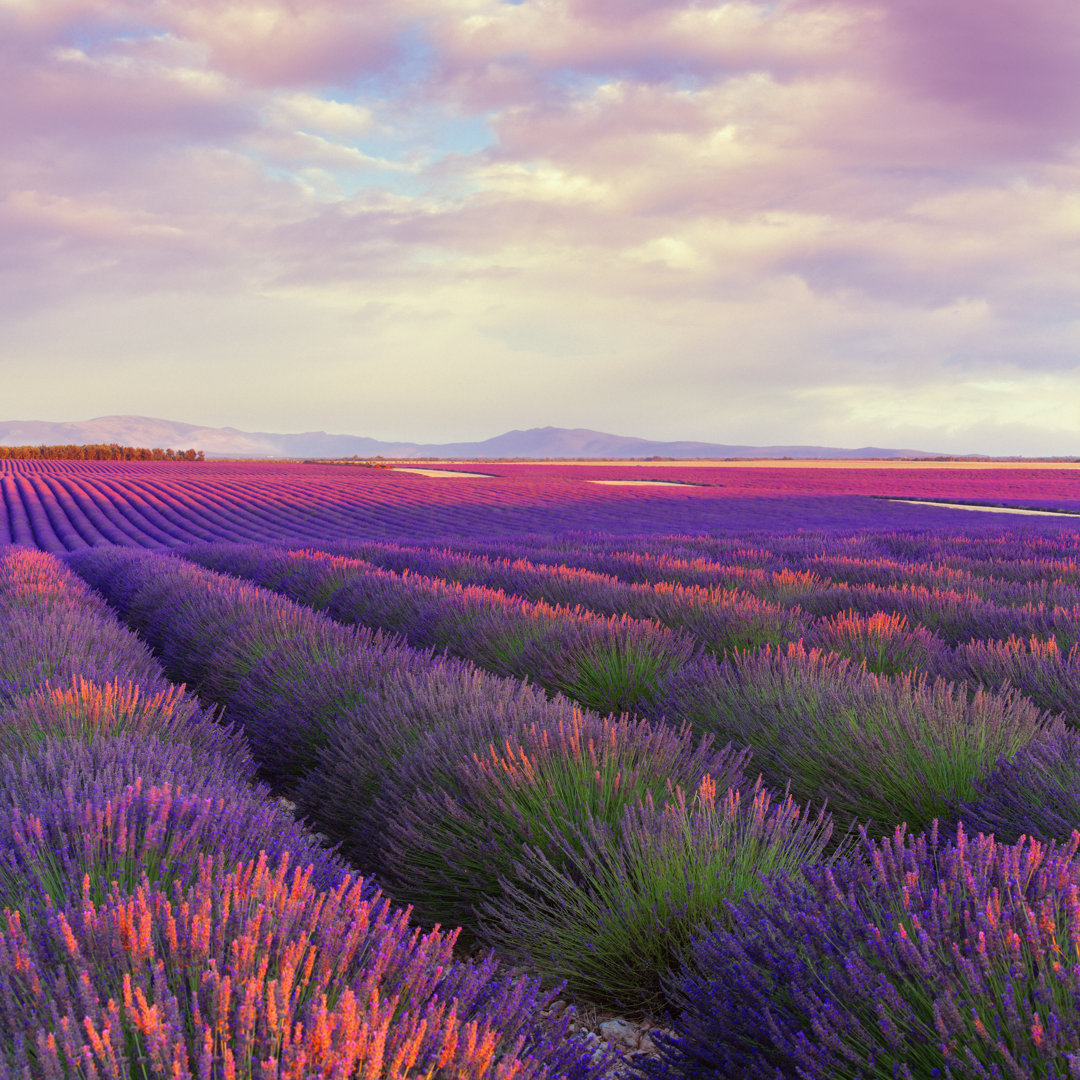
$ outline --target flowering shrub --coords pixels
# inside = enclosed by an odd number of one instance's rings
[[[1008,684],[1023,693],[1042,708],[1054,713],[1062,713],[1070,724],[1080,726],[1080,645],[1074,643],[1064,650],[1053,636],[1044,641],[1034,636],[1026,639],[1013,636],[1003,641],[971,641],[957,647],[951,666],[950,677],[966,680],[972,684],[996,687]]]
[[[95,613],[50,611],[17,610],[1,616],[4,630],[0,643],[0,704],[45,684],[62,687],[71,686],[73,679],[84,678],[101,684],[117,680],[137,683],[155,692],[167,686],[161,670],[144,643],[112,617],[105,619]]]
[[[1001,760],[992,772],[976,781],[973,796],[954,813],[969,829],[992,833],[1002,842],[1014,842],[1024,835],[1047,841],[1065,841],[1080,824],[1080,732],[1066,728],[1029,743],[1010,759]]]
[[[318,642],[323,649],[363,644],[363,634],[339,626],[319,614],[282,601],[273,594],[238,581],[211,574],[178,558],[137,551],[95,552],[70,555],[69,563],[123,612],[123,617],[151,643],[163,667],[174,680],[188,683],[218,702],[226,699],[260,657],[285,642],[303,638]]]
[[[7,547],[0,544],[0,608],[7,614],[16,610],[42,612],[55,611],[67,613],[82,612],[108,618],[107,606],[87,589],[52,555],[22,547]]]
[[[1029,700],[1012,691],[976,691],[969,696],[965,687],[909,675],[892,678],[869,673],[846,658],[805,648],[800,642],[783,652],[770,649],[716,663],[710,657],[674,676],[659,707],[671,719],[686,719],[699,730],[751,745],[755,763],[772,786],[781,787],[790,780],[792,793],[800,800],[827,800],[831,811],[845,822],[871,820],[879,833],[902,821],[918,830],[974,794],[973,782],[1053,725]]]
[[[137,734],[127,733],[122,736],[97,737],[89,744],[51,739],[23,761],[6,759],[0,769],[0,872],[0,906],[38,906],[48,895],[56,906],[63,906],[83,892],[100,903],[113,885],[132,894],[142,880],[152,883],[188,882],[202,855],[227,869],[265,852],[274,859],[289,851],[294,863],[314,869],[315,883],[325,887],[339,879],[345,869],[340,859],[325,850],[261,789],[227,775],[204,755],[178,756]]]
[[[567,1020],[547,1022],[538,1017],[555,992],[540,995],[538,981],[499,977],[492,960],[466,965],[453,960],[455,933],[420,936],[362,880],[352,882],[341,863],[247,780],[252,770],[244,743],[199,709],[181,689],[80,681],[10,696],[4,718],[9,753],[0,758],[0,923],[0,1076],[263,1076],[304,1078],[333,1069],[395,1076],[526,1077],[596,1077],[608,1062],[567,1034]],[[271,610],[248,590],[216,591],[197,588],[202,573],[161,557],[133,554],[83,558],[92,573],[118,569],[118,589],[176,663],[199,664],[185,653],[183,633],[217,629],[228,644],[209,684],[226,693],[248,663],[294,642],[306,616],[299,609]],[[317,632],[304,639],[307,660],[331,654],[334,645],[363,636],[307,613]],[[283,675],[294,673],[303,660],[295,651],[277,658]],[[170,616],[155,624],[160,605]]]
[[[986,835],[970,841],[961,828],[947,843],[934,831],[914,836],[902,830],[877,842],[863,836],[861,858],[804,869],[801,880],[780,876],[764,884],[759,894],[733,903],[724,922],[694,944],[691,961],[671,987],[682,1009],[652,1075],[700,1080],[797,1076],[812,1080],[891,1080],[895,1077],[1068,1077],[1076,1074],[1080,1041],[1080,891],[1079,832],[1061,847],[1028,839],[1009,847]]]
[[[666,725],[576,713],[568,723],[536,724],[505,742],[470,746],[455,726],[442,727],[423,749],[438,762],[460,763],[440,785],[414,792],[388,823],[383,878],[395,896],[414,904],[421,918],[440,918],[463,924],[475,924],[475,905],[501,893],[501,883],[526,845],[538,846],[555,860],[563,834],[588,818],[613,825],[621,820],[624,807],[651,795],[662,798],[676,786],[695,791],[706,773],[725,788],[741,784],[748,755],[729,746],[713,751],[709,738],[695,745],[689,729],[676,730]]]
[[[228,755],[238,778],[252,778],[253,767],[247,744],[239,733],[222,725],[206,713],[198,701],[181,687],[171,686],[155,693],[135,684],[116,681],[101,685],[77,678],[67,687],[50,686],[28,693],[13,696],[7,705],[0,705],[0,752],[9,754],[36,746],[49,737],[82,739],[127,733],[151,740],[187,743]]]
[[[578,998],[627,1011],[659,1015],[668,1008],[662,982],[683,957],[694,930],[723,910],[724,903],[760,888],[762,876],[784,870],[798,875],[802,867],[822,858],[832,832],[830,815],[799,807],[789,795],[777,799],[759,782],[744,794],[734,787],[718,796],[715,780],[706,775],[689,801],[678,786],[659,807],[651,794],[626,805],[614,825],[585,810],[578,822],[563,821],[526,845],[500,883],[499,895],[480,902],[482,934],[522,960],[529,970],[564,980]]]
[[[401,665],[360,700],[326,718],[326,743],[320,748],[316,765],[298,782],[292,793],[303,812],[318,827],[343,841],[344,850],[357,864],[381,873],[387,829],[402,805],[411,802],[417,791],[431,791],[452,782],[461,766],[493,742],[498,745],[538,725],[545,728],[575,723],[575,708],[564,698],[549,700],[539,688],[519,680],[499,679],[457,660],[423,668]],[[331,690],[324,697],[322,685],[311,683],[309,696],[295,696],[310,711],[320,711],[339,697]],[[270,718],[283,714],[271,709],[265,714]],[[333,685],[333,671],[326,680]]]
[[[647,590],[655,596],[653,619],[693,635],[706,650],[720,657],[769,645],[779,647],[805,636],[811,621],[797,604],[789,607],[754,595],[742,589],[725,590],[720,588],[707,589],[677,586],[658,581]]]
[[[598,1076],[608,1061],[593,1062],[587,1048],[567,1035],[567,1021],[542,1021],[537,1014],[552,994],[540,995],[537,981],[498,978],[491,963],[467,966],[453,961],[454,933],[421,933],[409,926],[407,911],[392,908],[362,883],[346,877],[331,891],[319,891],[285,854],[276,862],[262,857],[225,870],[204,856],[186,887],[143,884],[131,896],[115,888],[102,903],[86,895],[68,910],[51,908],[39,919],[24,920],[10,910],[0,920],[0,1077],[96,1076],[109,1077],[233,1077],[302,1080],[315,1076],[455,1077],[498,1080],[587,1079]]]
[[[818,621],[807,634],[805,639],[807,646],[840,654],[866,666],[867,670],[881,674],[893,675],[917,670],[932,674],[940,674],[952,651],[940,638],[923,626],[911,626],[906,616],[896,613],[877,612],[867,615],[847,610],[831,618]]]
[[[318,764],[323,749],[332,743],[334,730],[387,681],[432,669],[431,657],[402,648],[375,635],[352,648],[321,647],[307,636],[287,640],[260,658],[226,698],[229,716],[240,723],[260,765],[260,772],[270,783],[290,791]]]
[[[652,708],[662,685],[676,671],[690,661],[696,651],[694,642],[684,635],[677,635],[658,624],[625,618],[586,621],[531,639],[522,650],[520,669],[549,689],[561,693],[600,713],[646,712]]]

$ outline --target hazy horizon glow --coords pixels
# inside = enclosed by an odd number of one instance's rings
[[[0,264],[5,419],[73,420],[132,413],[258,431],[324,430],[430,443],[485,438],[509,429],[550,425],[732,444],[870,445],[998,454],[1077,454],[1080,402],[1080,7],[1072,0],[790,0],[709,4],[683,0],[103,0],[0,0],[0,52],[10,105],[0,122]]]

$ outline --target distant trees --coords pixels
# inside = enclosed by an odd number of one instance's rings
[[[192,449],[182,450],[122,446],[117,444],[89,444],[83,445],[0,446],[0,459],[25,460],[75,460],[98,461],[205,461],[204,452]]]

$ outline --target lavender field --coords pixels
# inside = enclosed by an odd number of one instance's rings
[[[1078,471],[756,468],[483,465],[484,477],[451,478],[342,465],[0,461],[0,831],[0,1078],[77,1077],[668,1078],[1080,1078],[1080,540],[1072,517],[1025,517],[896,502],[911,499],[1074,510]],[[649,1048],[623,1055],[582,1033],[581,1014],[656,1024]],[[594,484],[594,480],[665,480],[665,485]]]

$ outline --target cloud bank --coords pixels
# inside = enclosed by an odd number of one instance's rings
[[[583,426],[650,437],[724,442],[906,445],[961,452],[1080,454],[1080,8],[1071,0],[783,0],[772,3],[659,0],[83,0],[0,0],[0,60],[9,107],[0,111],[0,366],[9,418],[72,419],[121,411],[263,430],[325,429],[424,442],[485,437],[513,426]]]

